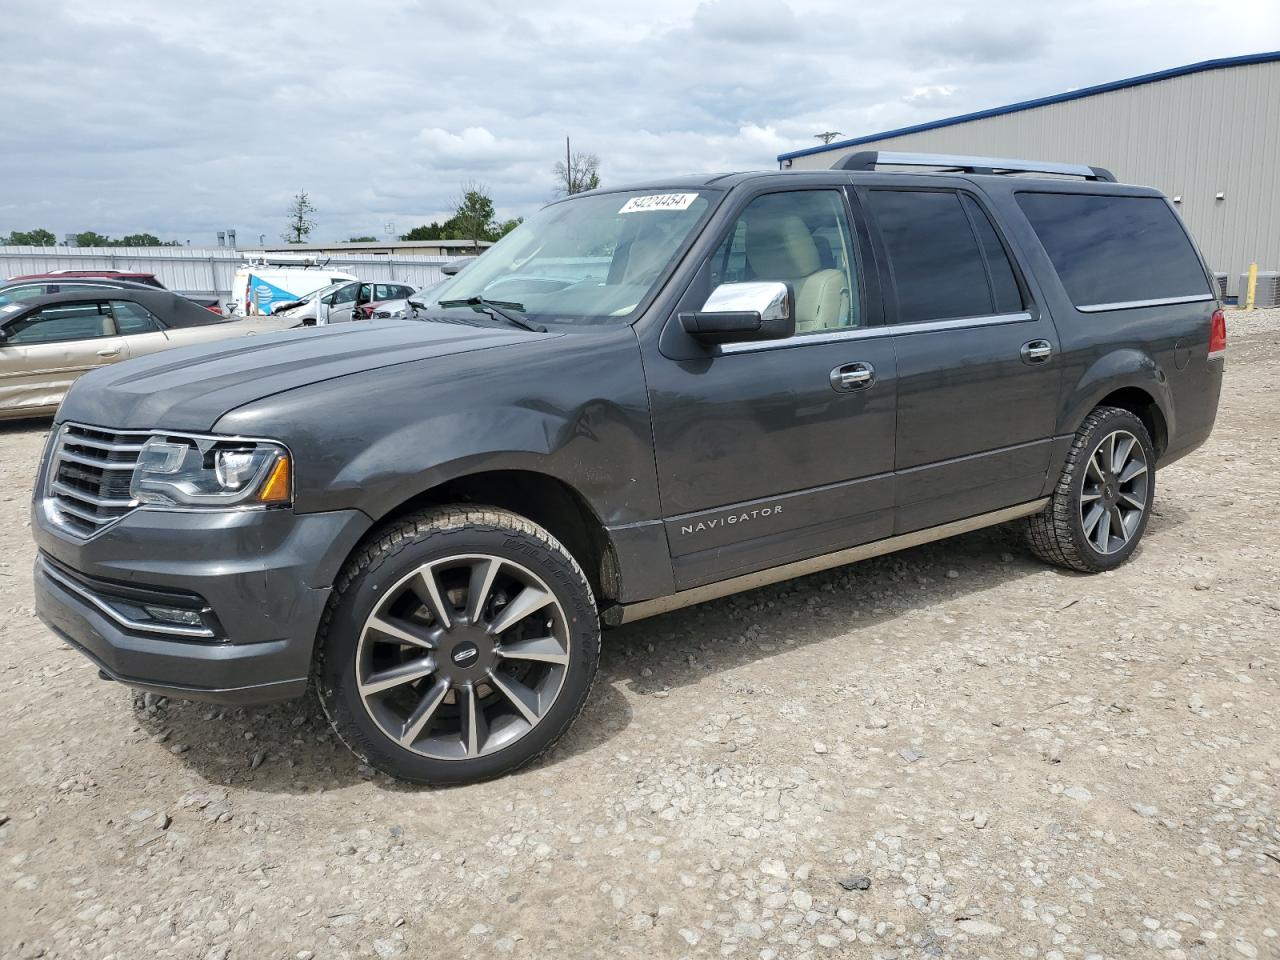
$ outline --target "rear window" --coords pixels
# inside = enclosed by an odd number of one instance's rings
[[[1147,301],[1211,295],[1203,266],[1174,212],[1162,198],[1019,192],[1016,200],[1033,227],[1055,268],[1072,303],[1079,309],[1129,305]]]

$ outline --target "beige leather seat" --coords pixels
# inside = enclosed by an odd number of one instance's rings
[[[785,280],[793,284],[796,298],[796,331],[803,332],[836,328],[848,323],[850,295],[845,275],[840,269],[822,268],[818,249],[810,230],[799,216],[758,210],[754,215],[747,213],[745,250],[747,262],[756,280]]]

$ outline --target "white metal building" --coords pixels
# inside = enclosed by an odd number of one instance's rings
[[[1122,182],[1155,186],[1173,199],[1213,269],[1227,274],[1231,292],[1236,294],[1237,278],[1252,261],[1262,270],[1280,270],[1280,51],[1203,62],[964,115],[781,154],[777,159],[783,169],[829,168],[838,158],[863,150],[875,150],[972,155],[1072,162],[1108,168]]]

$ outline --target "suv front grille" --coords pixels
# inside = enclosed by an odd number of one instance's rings
[[[119,432],[67,423],[63,428],[53,451],[48,475],[47,496],[63,525],[74,532],[87,537],[132,511],[139,505],[130,495],[130,485],[139,454],[150,434],[146,432]]]

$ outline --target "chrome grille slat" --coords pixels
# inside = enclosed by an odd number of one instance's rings
[[[133,470],[136,464],[132,461],[123,462],[99,460],[87,457],[64,449],[60,454],[61,461],[112,470]]]
[[[53,452],[47,480],[46,495],[49,503],[66,529],[82,537],[88,537],[136,509],[139,504],[130,497],[129,487],[139,454],[150,434],[136,431],[113,431],[101,428],[68,424],[63,427]]]
[[[50,487],[55,493],[74,498],[91,504],[100,508],[130,508],[136,505],[132,499],[117,499],[101,497],[89,492],[76,489],[58,481],[54,481]]]

